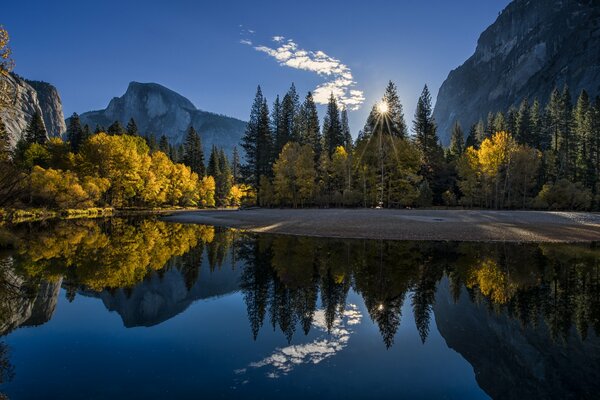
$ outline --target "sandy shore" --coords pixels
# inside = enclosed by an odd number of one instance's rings
[[[363,209],[255,209],[251,210],[225,210],[182,212],[163,218],[168,221],[184,223],[193,223],[238,228],[255,232],[262,232],[327,237],[408,240],[479,241],[542,242],[579,242],[600,241],[600,214],[596,213],[521,211],[453,210],[409,210]]]

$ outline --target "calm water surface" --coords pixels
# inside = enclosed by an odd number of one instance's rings
[[[501,398],[595,398],[600,388],[600,245],[532,245],[345,240],[249,234],[206,226],[173,224],[149,219],[114,219],[97,221],[68,221],[18,226],[0,233],[5,249],[0,254],[0,391],[12,399],[304,398],[439,398],[458,399]]]

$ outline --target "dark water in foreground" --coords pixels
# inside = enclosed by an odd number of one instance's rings
[[[205,226],[171,224],[159,221],[114,219],[17,226],[12,232],[16,248],[0,253],[0,391],[13,399],[188,398],[518,398],[596,398],[600,387],[600,245],[432,243],[326,239],[248,234]]]

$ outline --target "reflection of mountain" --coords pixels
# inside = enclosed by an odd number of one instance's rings
[[[12,268],[12,258],[8,258],[0,261],[1,265],[0,314],[0,336],[3,336],[22,326],[35,326],[43,324],[50,320],[55,310],[62,281],[62,278],[54,282],[43,282],[38,284],[34,284],[28,281],[16,273]]]
[[[595,398],[600,389],[600,339],[592,332],[583,342],[573,328],[566,341],[560,338],[553,340],[545,323],[541,320],[538,327],[523,327],[517,319],[509,317],[505,311],[496,313],[488,308],[486,304],[475,304],[470,300],[467,292],[463,289],[458,302],[454,302],[447,278],[439,283],[434,310],[438,330],[445,339],[449,347],[457,351],[473,366],[477,380],[482,389],[494,398],[522,399],[527,398]]]
[[[185,276],[179,269],[171,268],[161,273],[154,273],[131,289],[118,289],[110,291],[105,290],[99,293],[90,291],[83,293],[90,296],[99,297],[110,311],[116,311],[121,317],[126,327],[151,326],[159,324],[181,313],[195,301],[198,300],[227,295],[238,290],[240,277],[240,272],[239,268],[233,269],[228,266],[224,266],[211,272],[208,268],[200,268],[199,277],[188,290],[186,284]]]

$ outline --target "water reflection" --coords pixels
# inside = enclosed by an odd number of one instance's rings
[[[52,318],[61,286],[70,302],[78,296],[99,299],[108,310],[118,312],[125,327],[156,326],[185,311],[195,301],[240,292],[247,311],[248,333],[255,341],[267,330],[278,331],[288,344],[274,347],[260,358],[240,365],[237,374],[241,380],[253,370],[272,378],[286,376],[302,364],[318,365],[350,346],[355,326],[362,324],[364,310],[381,335],[382,350],[392,349],[408,309],[422,343],[426,344],[431,329],[437,329],[450,347],[462,355],[473,367],[478,384],[493,398],[555,397],[588,397],[600,388],[600,247],[596,245],[439,243],[319,239],[300,237],[246,234],[207,226],[172,224],[150,219],[114,219],[98,221],[66,221],[43,225],[20,225],[10,231],[16,247],[0,256],[0,335],[5,336],[18,327],[42,325]],[[5,380],[13,375],[6,346],[0,342],[0,379]],[[351,292],[361,297],[364,308],[347,299]]]

